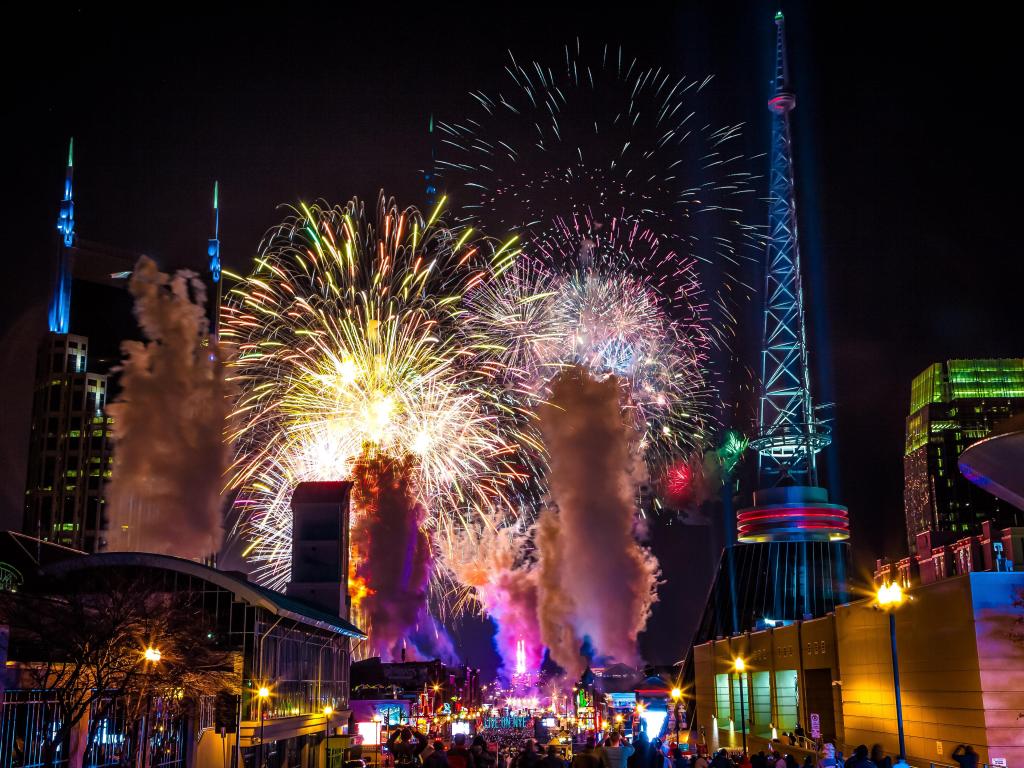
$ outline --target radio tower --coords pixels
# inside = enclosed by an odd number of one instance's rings
[[[815,456],[831,442],[827,430],[817,421],[810,391],[802,288],[789,114],[795,108],[795,95],[789,79],[784,19],[781,12],[775,15],[777,45],[771,95],[768,102],[772,117],[769,217],[770,239],[766,250],[762,374],[757,433],[749,443],[758,455],[759,472],[758,487],[753,494],[753,505],[737,512],[736,545],[726,546],[694,643],[824,615],[848,599],[847,575],[849,526],[846,507],[829,502],[828,490],[817,485]],[[684,676],[693,674],[692,655],[684,668]]]
[[[776,50],[773,92],[768,103],[772,116],[769,222],[770,236],[766,252],[764,291],[764,331],[761,357],[762,371],[758,432],[750,444],[758,453],[759,481],[753,507],[738,513],[738,539],[742,542],[799,541],[834,541],[848,539],[848,521],[846,507],[828,503],[828,491],[817,486],[816,455],[832,441],[825,427],[817,421],[810,391],[807,343],[805,325],[789,114],[797,102],[789,79],[784,17],[781,11],[776,14]]]
[[[769,218],[770,239],[767,250],[764,289],[765,300],[762,357],[762,385],[757,438],[750,443],[759,455],[759,484],[761,488],[784,484],[817,485],[815,455],[831,442],[830,435],[816,422],[810,389],[794,185],[789,113],[795,106],[795,94],[790,86],[783,13],[776,13],[777,41],[773,97],[769,100],[772,122]]]

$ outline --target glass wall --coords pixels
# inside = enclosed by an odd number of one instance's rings
[[[776,692],[776,725],[780,731],[790,731],[795,728],[798,722],[799,689],[798,674],[796,670],[777,670],[775,674]]]

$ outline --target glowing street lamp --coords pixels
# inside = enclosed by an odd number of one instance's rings
[[[746,668],[746,664],[742,657],[737,657],[734,661],[734,668],[737,673],[740,691],[741,719],[742,742],[744,756],[747,752],[747,744],[745,720],[745,683],[743,675]]]
[[[896,610],[904,603],[906,598],[902,588],[897,582],[883,584],[876,590],[875,601],[878,608],[888,613],[893,675],[894,695],[897,719],[899,743],[899,757],[897,763],[906,763],[906,753],[897,647],[895,615]]]
[[[675,740],[677,747],[679,745],[680,729],[680,701],[682,697],[682,690],[678,686],[672,688],[670,694],[674,704],[675,736]]]
[[[162,657],[160,650],[152,646],[149,646],[144,650],[143,655],[145,661],[152,663],[159,663]]]
[[[264,734],[265,720],[265,714],[263,710],[263,704],[270,696],[270,690],[266,685],[262,685],[257,689],[258,713],[258,718],[260,722],[260,763],[262,766],[265,762]]]
[[[325,766],[329,765],[328,754],[328,750],[330,730],[330,718],[334,711],[332,706],[328,704],[324,707],[323,711],[325,716],[325,730],[324,753],[324,764]]]

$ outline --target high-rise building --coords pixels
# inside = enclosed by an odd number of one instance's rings
[[[988,493],[966,479],[958,469],[958,460],[962,452],[973,443],[988,436],[996,424],[1024,411],[1024,358],[1004,359],[953,360],[932,364],[914,379],[911,386],[910,411],[906,423],[904,504],[909,551],[915,553],[917,535],[928,530],[964,536],[978,533],[983,520],[991,520],[996,528],[1024,525],[1024,512]]]
[[[34,390],[24,526],[24,532],[40,539],[91,552],[100,551],[105,543],[102,532],[106,527],[103,511],[103,490],[111,469],[110,421],[104,412],[108,391],[107,375],[88,372],[88,338],[74,334],[49,332],[44,339],[38,355]]]
[[[108,327],[116,313],[130,318],[130,298],[123,289],[124,278],[131,269],[134,255],[79,239],[75,228],[73,190],[73,154],[69,147],[65,184],[57,221],[58,241],[49,316],[49,329],[39,346],[33,392],[32,414],[23,531],[36,538],[93,553],[105,547],[104,488],[112,470],[111,420],[104,414],[111,388],[106,374],[118,356],[117,346],[124,336],[121,330]],[[77,320],[73,319],[72,286],[83,289],[84,301]],[[88,311],[94,303],[109,309],[123,301],[124,313]],[[94,331],[102,336],[99,346],[89,337]]]

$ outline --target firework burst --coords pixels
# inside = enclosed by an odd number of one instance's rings
[[[460,303],[463,292],[509,268],[516,255],[511,247],[473,240],[470,229],[452,230],[412,208],[402,210],[382,197],[370,212],[356,199],[345,206],[302,205],[263,238],[252,274],[238,279],[225,307],[222,340],[233,351],[232,377],[241,391],[236,414],[241,426],[233,437],[238,450],[231,474],[242,514],[238,533],[249,542],[247,553],[261,582],[280,589],[289,579],[291,529],[290,490],[300,481],[351,478],[355,479],[353,527],[369,551],[385,532],[372,530],[373,518],[387,518],[389,499],[405,509],[398,517],[432,536],[444,536],[469,517],[503,504],[506,485],[516,476],[514,422],[504,418],[510,408],[498,402],[492,373],[479,364],[483,356],[454,331],[463,312]],[[374,574],[357,564],[357,591],[370,600],[378,590]]]

